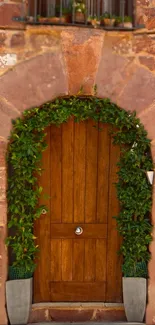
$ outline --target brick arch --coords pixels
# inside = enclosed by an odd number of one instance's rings
[[[6,191],[7,176],[5,159],[8,137],[11,130],[11,119],[14,119],[21,115],[24,110],[31,107],[38,106],[57,97],[65,95],[76,95],[82,85],[84,94],[92,95],[93,91],[93,86],[97,84],[97,93],[99,97],[108,97],[125,110],[136,110],[137,114],[147,130],[149,138],[152,140],[151,145],[153,161],[155,161],[155,130],[154,126],[155,114],[155,76],[145,68],[137,64],[130,58],[117,53],[117,48],[114,50],[114,36],[105,36],[103,41],[103,35],[98,31],[91,32],[87,31],[81,32],[82,36],[79,36],[79,30],[76,32],[63,32],[62,49],[45,53],[24,61],[8,71],[0,77],[0,179],[0,232],[2,235],[0,245],[0,299],[1,303],[0,314],[0,324],[7,324],[7,319],[5,305],[5,283],[7,276],[7,251],[4,244],[6,233],[7,214]],[[149,266],[149,272],[150,276],[148,293],[149,301],[147,308],[147,324],[155,324],[154,314],[155,282],[154,274],[155,264],[155,238],[150,247],[152,257]],[[152,222],[155,225],[155,189],[153,193]]]

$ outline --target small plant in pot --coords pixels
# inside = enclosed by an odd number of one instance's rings
[[[105,26],[106,27],[113,27],[115,23],[115,18],[116,20],[115,16],[111,15],[109,14],[111,13],[105,12],[103,16],[101,18],[101,24]]]
[[[100,24],[100,20],[96,15],[94,16],[89,16],[87,20],[89,24],[90,23],[94,28],[97,28]]]
[[[67,23],[71,23],[72,15],[72,7],[70,6],[66,8],[63,8],[62,11],[62,16],[60,18],[60,22],[64,24]]]
[[[147,266],[145,262],[138,262],[134,265],[131,267],[130,259],[125,261],[123,269],[124,273],[123,282],[123,298],[125,311],[127,319],[130,322],[143,322],[146,306],[147,284]]]
[[[13,227],[15,235],[8,237],[6,241],[7,247],[8,245],[11,252],[11,256],[13,256],[15,261],[9,268],[8,280],[6,283],[6,295],[7,309],[9,320],[11,325],[23,324],[27,324],[29,316],[31,306],[32,302],[32,279],[35,267],[34,258],[35,253],[37,252],[38,248],[34,241],[35,237],[32,230],[32,221],[24,216],[19,219],[13,216],[9,222],[8,227]]]
[[[37,21],[42,24],[47,22],[47,17],[43,17],[39,15],[37,17]]]
[[[26,16],[26,19],[27,23],[33,23],[34,21],[34,17],[32,16]]]
[[[125,311],[128,322],[143,322],[144,317],[146,308],[147,282],[148,273],[147,270],[147,265],[150,258],[150,254],[148,250],[148,246],[152,239],[150,234],[151,234],[152,227],[149,220],[139,216],[138,215],[137,220],[126,219],[126,223],[123,220],[119,220],[118,224],[118,228],[120,232],[123,237],[123,242],[121,248],[121,252],[123,256],[123,264],[122,268],[123,274],[123,298]]]
[[[57,24],[61,23],[60,22],[60,17],[52,16],[50,17],[48,17],[47,20],[48,23]]]
[[[55,11],[55,16],[52,16],[47,18],[48,22],[55,24],[59,24],[60,23],[64,24],[69,23],[71,22],[72,12],[72,8],[71,3],[68,7],[62,8],[62,14],[61,11],[60,7],[61,6],[57,5]]]
[[[84,2],[80,0],[78,1],[73,4],[75,12],[75,22],[80,23],[84,23],[85,21],[86,6]]]
[[[132,18],[129,16],[125,16],[124,19],[121,17],[116,17],[115,25],[119,27],[129,28],[129,29],[133,27],[132,22]]]

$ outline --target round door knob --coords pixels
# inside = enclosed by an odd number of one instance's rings
[[[81,235],[83,232],[83,231],[82,227],[77,227],[75,231],[76,236],[77,235]]]
[[[47,213],[46,209],[42,209],[42,214],[46,214]]]

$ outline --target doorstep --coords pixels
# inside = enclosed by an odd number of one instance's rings
[[[98,323],[92,322],[88,322],[88,325],[100,325],[98,324],[103,325],[146,325],[143,323],[135,323],[131,322],[133,323],[125,322],[126,323],[122,322],[104,322]],[[53,323],[49,322],[50,323],[45,322],[47,323],[39,323],[27,324],[30,325],[48,325],[46,324],[51,325],[70,325],[71,323],[56,323],[52,322]],[[72,325],[76,324],[74,325],[83,325],[83,323],[72,323],[72,324]]]
[[[123,304],[117,303],[111,304],[113,303],[54,303],[39,303],[37,304],[33,304],[30,315],[29,323],[34,325],[36,323],[50,323],[54,324],[54,322],[60,323],[69,322],[75,322],[79,324],[81,322],[106,322],[121,322],[126,322],[125,312]],[[123,323],[120,325],[124,325]]]

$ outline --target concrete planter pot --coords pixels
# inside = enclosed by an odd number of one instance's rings
[[[144,278],[134,278],[131,277],[127,278],[123,278],[123,298],[125,311],[128,322],[143,322],[146,306],[146,279]]]
[[[29,315],[30,311],[30,308],[32,304],[32,278],[30,279],[11,280],[6,282],[6,295],[7,309],[8,315],[10,322],[13,325],[17,324],[15,325],[21,324],[19,325],[27,324],[28,322]]]

